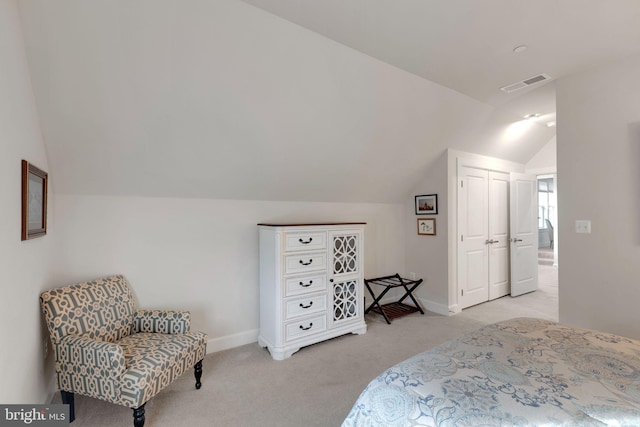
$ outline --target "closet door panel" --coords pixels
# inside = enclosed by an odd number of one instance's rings
[[[487,301],[488,295],[488,171],[471,168],[462,168],[462,172],[458,198],[458,208],[459,242],[458,253],[459,269],[458,273],[459,299],[460,308],[464,308]]]
[[[489,210],[488,214],[489,226],[489,300],[495,299],[509,294],[510,290],[509,263],[509,184],[510,178],[509,174],[496,172],[489,172]]]

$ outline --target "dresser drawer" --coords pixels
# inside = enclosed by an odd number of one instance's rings
[[[326,274],[320,274],[318,275],[309,275],[298,277],[289,278],[285,279],[285,296],[292,296],[316,292],[326,289]]]
[[[286,324],[286,339],[287,341],[322,332],[326,330],[326,315],[322,313],[322,315]]]
[[[321,294],[319,295],[302,297],[285,302],[285,319],[288,320],[300,316],[313,314],[314,313],[326,311],[327,306],[326,301],[326,294]]]
[[[307,250],[318,250],[326,248],[326,233],[322,232],[293,232],[285,234],[285,252]]]
[[[303,273],[306,272],[322,270],[326,270],[326,252],[318,252],[314,253],[300,253],[288,255],[285,256],[285,274]]]

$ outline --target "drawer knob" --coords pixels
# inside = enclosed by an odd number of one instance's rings
[[[299,263],[305,266],[310,265],[312,263],[313,259],[309,259],[309,261],[307,262],[302,261],[304,260],[299,260]]]
[[[307,305],[302,304],[304,303],[300,303],[299,306],[304,309],[310,308],[313,304],[313,301],[309,301],[311,302]]]
[[[299,282],[299,285],[303,287],[308,287],[312,285],[313,281],[311,279],[308,284],[304,284],[303,282]]]
[[[313,325],[313,324],[314,323],[310,322],[308,327],[303,327],[301,324],[299,327],[300,329],[305,331],[311,329]]]
[[[301,238],[300,237],[299,242],[303,244],[307,244],[311,243],[313,239],[311,237],[307,240],[306,241]]]

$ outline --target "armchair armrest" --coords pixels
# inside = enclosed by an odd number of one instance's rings
[[[190,312],[186,311],[154,310],[139,310],[134,313],[134,332],[141,332],[154,333],[177,334],[186,333],[190,331]]]
[[[55,366],[59,388],[65,391],[74,392],[114,402],[119,399],[120,391],[119,385],[120,379],[126,368],[125,358],[122,348],[117,344],[74,335],[67,335],[53,345],[55,354]]]

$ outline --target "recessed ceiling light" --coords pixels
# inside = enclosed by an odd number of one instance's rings
[[[514,53],[521,53],[527,50],[528,48],[528,46],[524,45],[520,45],[516,47],[513,50]]]
[[[527,120],[531,120],[535,119],[540,116],[540,113],[533,113],[525,116],[523,117]]]
[[[546,122],[547,127],[555,127],[556,125],[556,121],[551,121],[547,123]]]

